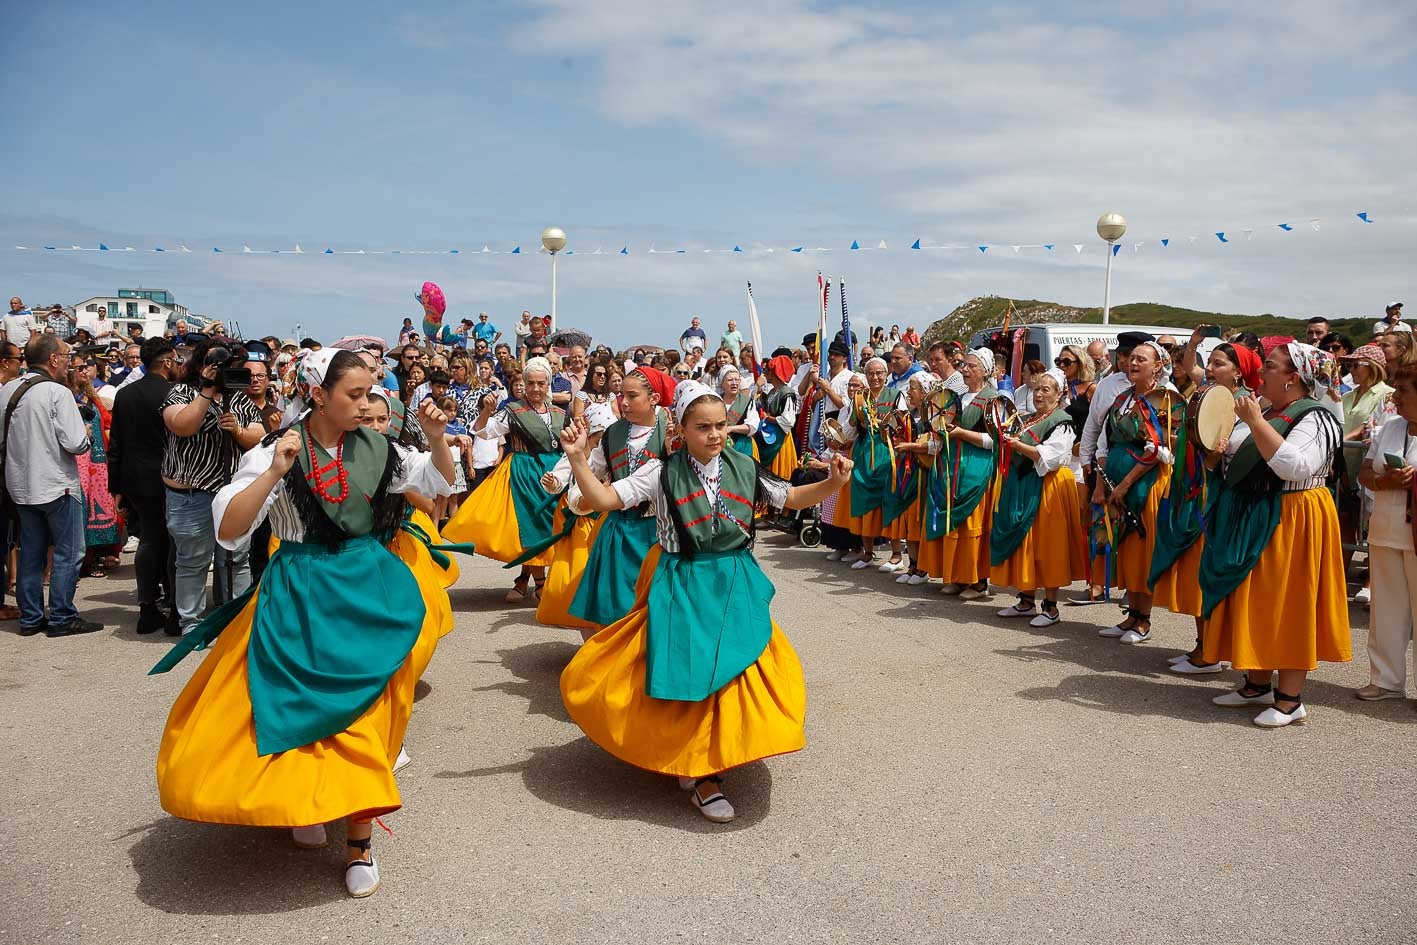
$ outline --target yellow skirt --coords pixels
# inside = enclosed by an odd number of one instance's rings
[[[650,582],[662,550],[655,544],[647,556],[637,581],[635,606],[625,617],[603,629],[583,645],[561,675],[560,690],[569,715],[591,740],[617,758],[649,771],[686,777],[704,777],[772,756],[803,749],[806,696],[802,667],[790,643],[775,622],[769,644],[755,664],[705,701],[687,702],[654,699],[645,694],[647,609]]]
[[[1149,492],[1140,517],[1147,533],[1145,537],[1132,533],[1123,539],[1113,561],[1112,586],[1130,593],[1151,594],[1148,583],[1159,505],[1169,486],[1172,471],[1170,465],[1162,464],[1157,473],[1157,477]],[[1106,574],[1106,557],[1100,555],[1093,560],[1093,572],[1096,580]],[[1113,520],[1115,526],[1117,519],[1114,513]]]
[[[1065,466],[1049,474],[1044,480],[1039,508],[1033,524],[1012,556],[999,566],[992,568],[990,578],[993,583],[1026,591],[1042,588],[1060,588],[1086,578],[1087,552],[1080,516],[1080,502],[1075,480],[1070,469]]]
[[[412,709],[415,685],[430,661],[438,640],[440,615],[430,609],[414,647],[373,705],[345,731],[302,747],[258,757],[247,670],[247,651],[257,599],[255,595],[222,634],[188,681],[170,712],[158,755],[157,776],[161,806],[176,817],[201,822],[272,827],[311,826],[351,816],[379,816],[398,809],[402,803],[392,772]]]
[[[851,516],[849,520],[849,529],[852,534],[869,540],[881,537],[885,530],[883,524],[883,514],[879,507],[863,516]]]
[[[789,480],[798,467],[800,458],[791,431],[784,431],[785,441],[769,465],[769,471],[785,480]]]
[[[1208,662],[1227,660],[1238,670],[1315,670],[1318,662],[1347,662],[1353,657],[1340,530],[1335,506],[1327,488],[1283,494],[1280,523],[1249,576],[1229,595],[1217,605],[1204,625],[1202,658]]]
[[[417,581],[425,606],[425,627],[431,623],[435,628],[439,640],[453,629],[453,619],[446,581],[447,572],[434,561],[427,546],[420,540],[399,529],[388,546],[390,551],[408,566]]]
[[[939,578],[947,583],[974,584],[987,579],[990,569],[988,543],[988,534],[992,516],[993,491],[991,486],[964,524],[937,540],[921,542],[921,568],[932,577]]]
[[[506,563],[518,558],[523,552],[511,486],[511,458],[509,455],[476,491],[471,493],[443,529],[443,534],[449,541],[474,543],[478,554]],[[523,564],[527,566],[543,566],[552,563],[552,550],[548,550]]]
[[[596,625],[569,614],[568,609],[578,589],[593,542],[606,515],[593,519],[582,517],[577,520],[568,536],[552,547],[552,560],[541,588],[541,596],[536,612],[536,620],[541,624],[578,628],[592,628]],[[557,511],[557,529],[563,527],[564,506]]]
[[[1183,614],[1199,618],[1203,611],[1199,575],[1200,561],[1205,541],[1203,534],[1158,578],[1154,591],[1154,605],[1159,606],[1176,614]]]
[[[420,527],[437,543],[441,543],[444,539],[430,517],[424,512],[414,509],[411,516],[411,523]],[[445,589],[453,586],[460,578],[460,568],[455,554],[448,554],[449,564],[446,570],[434,564],[442,575],[442,582]]]

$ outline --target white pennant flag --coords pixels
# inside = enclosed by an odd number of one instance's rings
[[[1134,254],[1139,254],[1141,248],[1144,244],[1144,241],[1134,243]]]
[[[1073,244],[1075,250],[1078,255],[1083,251],[1083,244]]]
[[[1245,233],[1245,237],[1247,241],[1251,240],[1253,235],[1253,228],[1246,228],[1243,232]]]
[[[1313,231],[1317,232],[1320,228],[1320,219],[1311,219],[1309,222]]]

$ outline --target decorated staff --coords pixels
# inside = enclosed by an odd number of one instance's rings
[[[648,503],[654,508],[658,543],[645,558],[632,611],[587,641],[561,675],[561,693],[569,715],[600,747],[636,767],[678,777],[695,808],[711,822],[731,822],[736,812],[722,790],[723,773],[752,761],[801,749],[804,744],[805,687],[798,657],[767,611],[774,590],[752,555],[756,504],[792,509],[818,504],[851,475],[850,461],[834,459],[830,479],[808,486],[791,486],[727,446],[727,418],[722,399],[706,386],[692,381],[679,384],[674,407],[685,446],[662,463],[644,467],[609,486],[598,480],[586,457],[584,427],[575,424],[562,438],[585,508],[611,511]]]
[[[1103,508],[1107,529],[1106,544],[1112,555],[1116,586],[1127,591],[1129,597],[1125,620],[1101,630],[1098,634],[1131,645],[1150,640],[1152,603],[1149,579],[1159,506],[1170,480],[1175,437],[1184,417],[1184,402],[1168,388],[1172,363],[1168,352],[1153,340],[1135,346],[1126,368],[1130,386],[1117,397],[1108,411],[1104,433],[1097,450],[1099,478],[1092,501]],[[1101,560],[1094,560],[1094,573],[1106,567]]]
[[[1201,655],[1204,626],[1199,571],[1204,545],[1204,530],[1222,490],[1216,470],[1226,453],[1236,425],[1235,403],[1241,397],[1253,397],[1260,383],[1261,360],[1251,349],[1226,342],[1212,350],[1205,367],[1206,385],[1192,395],[1178,438],[1176,465],[1158,511],[1156,533],[1148,583],[1154,594],[1154,604],[1175,613],[1192,615],[1196,623],[1196,644],[1190,652],[1170,660],[1171,671],[1187,676],[1221,673],[1224,664],[1205,661]]]
[[[1000,617],[1031,617],[1030,626],[1047,627],[1059,622],[1058,589],[1086,577],[1087,564],[1079,495],[1069,464],[1076,435],[1071,416],[1062,409],[1063,373],[1055,369],[1036,375],[1032,383],[1034,413],[1016,434],[1004,435],[1004,453],[1009,457],[990,534],[991,580],[996,584],[1020,590],[1018,604],[998,611]],[[1038,588],[1045,590],[1040,612],[1035,613]]]
[[[1342,435],[1340,426],[1322,402],[1329,358],[1311,345],[1290,342],[1273,348],[1265,362],[1258,394],[1271,404],[1266,411],[1254,398],[1242,397],[1235,402],[1240,422],[1229,445],[1225,485],[1208,528],[1199,571],[1205,621],[1202,659],[1207,662],[1227,661],[1247,675],[1241,688],[1213,699],[1220,707],[1266,706],[1253,723],[1273,729],[1308,719],[1302,699],[1303,682],[1319,661],[1345,662],[1351,659],[1351,635],[1337,512],[1327,482]],[[1277,688],[1271,681],[1278,669]]]

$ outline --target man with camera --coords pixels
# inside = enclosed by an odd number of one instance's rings
[[[182,382],[174,384],[161,406],[167,434],[161,469],[166,495],[166,523],[175,547],[176,567],[175,597],[181,632],[188,633],[199,621],[207,605],[206,578],[217,547],[211,508],[216,492],[230,481],[243,453],[258,444],[265,432],[260,413],[245,391],[251,383],[250,371],[225,347],[204,339],[191,350]],[[233,552],[223,552],[215,568],[218,599],[230,600],[244,592],[251,582],[248,545]]]

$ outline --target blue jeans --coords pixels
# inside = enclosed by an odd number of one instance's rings
[[[215,526],[212,513],[214,493],[198,491],[184,493],[168,488],[166,492],[166,521],[175,551],[175,604],[182,632],[186,633],[198,624],[207,606],[207,574],[212,565],[217,547]],[[219,592],[227,601],[244,592],[251,584],[248,541],[230,554],[231,587],[226,587],[228,569],[224,560],[214,569]]]
[[[80,499],[73,495],[64,495],[50,502],[38,505],[16,505],[20,520],[20,549],[17,580],[17,599],[21,611],[20,624],[23,629],[39,628],[45,624],[43,580],[47,550],[53,546],[49,591],[49,622],[54,625],[64,624],[77,617],[74,596],[85,551],[84,533],[85,511]]]

